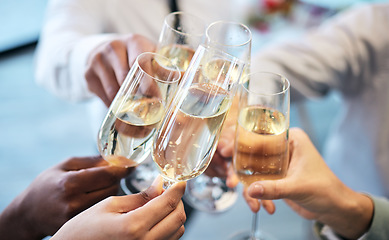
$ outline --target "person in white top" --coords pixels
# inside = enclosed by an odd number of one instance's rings
[[[253,57],[252,66],[252,71],[261,70],[277,72],[286,76],[291,81],[291,101],[293,102],[304,97],[314,98],[326,95],[333,90],[339,92],[342,98],[340,112],[335,121],[324,148],[323,154],[324,158],[334,172],[343,182],[354,190],[368,192],[375,195],[389,197],[389,60],[389,36],[388,32],[389,18],[389,3],[359,5],[345,11],[321,26],[317,29],[310,32],[297,41],[283,43],[268,47]]]
[[[157,43],[164,19],[172,11],[169,7],[169,0],[144,0],[140,1],[132,0],[50,0],[48,4],[46,16],[36,51],[35,64],[35,74],[36,82],[60,98],[75,102],[89,100],[90,104],[91,121],[93,132],[97,132],[109,105],[130,67],[132,62],[140,53],[153,49],[153,45]],[[232,12],[229,4],[221,0],[210,1],[204,0],[181,0],[176,2],[180,11],[186,11],[198,16],[208,23],[223,19],[228,19]],[[151,46],[137,47],[143,45],[146,40]],[[88,76],[84,76],[88,70]],[[114,83],[108,84],[100,85],[103,83]]]
[[[291,81],[292,101],[307,98],[324,96],[332,90],[340,92],[343,99],[341,112],[330,134],[324,152],[324,158],[341,181],[356,191],[364,191],[379,196],[389,197],[389,126],[389,93],[389,35],[387,30],[389,21],[389,3],[365,5],[350,9],[334,18],[316,30],[309,33],[297,41],[278,44],[272,47],[268,47],[253,55],[251,71],[263,70],[281,73]],[[98,49],[112,50],[107,52],[115,53],[114,48],[110,48],[108,42],[117,39],[132,39],[136,39],[147,38],[150,43],[155,43],[161,29],[163,18],[169,13],[168,2],[159,0],[128,1],[114,0],[110,1],[96,0],[52,0],[49,5],[47,19],[44,26],[37,51],[36,80],[58,96],[74,101],[95,98],[97,90],[86,83],[91,82],[102,82],[85,79],[89,62],[97,56],[102,63],[99,75],[103,76],[109,73],[112,77],[117,72],[111,66],[116,65],[115,61],[105,59]],[[188,11],[204,19],[219,20],[231,16],[231,6],[220,0],[212,1],[199,1],[183,0],[178,2],[180,10]],[[131,61],[142,49],[136,48],[129,42],[121,46],[127,51],[124,56]],[[105,92],[112,96],[113,90],[108,88]],[[118,74],[119,85],[124,74]],[[136,44],[145,43],[142,39]],[[97,100],[99,104],[103,105],[101,100]],[[105,100],[106,106],[109,101]],[[97,64],[90,67],[95,68]]]

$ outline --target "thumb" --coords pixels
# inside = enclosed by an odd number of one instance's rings
[[[125,213],[131,211],[140,207],[144,205],[151,200],[160,195],[163,193],[162,182],[163,184],[162,177],[158,176],[154,181],[150,187],[143,191],[139,193],[135,194],[116,197],[114,197],[114,203],[111,204],[111,210],[113,211]]]
[[[267,180],[255,182],[249,186],[247,190],[249,196],[254,198],[261,199],[273,200],[276,199],[289,198],[292,192],[289,187],[288,189],[287,182],[284,177],[284,179],[274,180]]]

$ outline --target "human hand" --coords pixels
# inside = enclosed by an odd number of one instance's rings
[[[108,107],[111,103],[123,82],[128,72],[135,61],[138,55],[144,52],[154,52],[156,47],[154,43],[145,37],[135,34],[129,34],[102,44],[93,50],[90,54],[87,64],[85,75],[86,80],[89,90],[97,95],[104,103]]]
[[[162,180],[159,176],[148,189],[140,193],[131,195],[107,198],[99,203],[78,215],[66,223],[52,238],[53,240],[58,239],[70,239],[74,240],[81,239],[94,239],[96,240],[103,239],[179,239],[183,234],[185,230],[183,225],[186,220],[185,212],[181,198],[185,191],[186,183],[182,182],[175,184],[164,192],[162,188]]]
[[[314,219],[328,225],[336,232],[347,238],[356,239],[366,231],[369,225],[373,211],[372,201],[366,196],[355,192],[343,184],[328,167],[306,134],[300,129],[292,128],[289,132],[290,140],[290,164],[286,178],[275,180],[269,180],[259,181],[251,184],[247,191],[249,197],[260,199],[285,199],[286,203],[296,212],[303,217],[309,219]]]
[[[26,234],[27,239],[40,239],[46,236],[54,234],[67,220],[96,203],[109,196],[117,194],[119,180],[128,174],[130,170],[122,168],[109,166],[101,157],[82,157],[78,158],[74,157],[67,160],[41,173],[6,209],[4,213],[5,217],[9,219],[14,219],[8,221],[9,227],[5,230],[10,234]],[[11,222],[17,222],[17,226],[13,226]],[[11,229],[14,227],[18,229]]]

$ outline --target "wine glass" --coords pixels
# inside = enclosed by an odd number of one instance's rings
[[[240,87],[239,110],[240,110],[237,123],[233,164],[234,169],[240,181],[246,188],[255,181],[279,179],[285,177],[288,168],[289,146],[288,139],[290,102],[289,89],[290,83],[284,76],[269,72],[255,72],[247,75]],[[257,223],[258,213],[253,213],[252,232],[245,232],[237,234],[233,239],[238,240],[248,239],[253,240],[258,239],[262,240],[273,239],[270,235],[257,230]]]
[[[168,104],[176,91],[181,74],[177,66],[161,55],[154,53],[146,52],[139,55],[130,70],[118,92],[110,106],[98,133],[98,149],[103,158],[112,165],[123,167],[134,167],[141,163],[150,153],[154,134],[164,114]]]
[[[226,180],[215,176],[209,176],[204,174],[194,179],[188,181],[186,191],[184,197],[185,201],[193,207],[203,211],[212,213],[225,211],[231,207],[236,201],[238,197],[238,194],[235,188],[229,188],[226,184]],[[206,34],[205,45],[218,49],[238,58],[244,62],[245,66],[242,77],[249,73],[251,56],[251,51],[252,35],[250,29],[246,26],[238,22],[228,21],[217,21],[210,24],[206,30]],[[237,117],[236,105],[238,104],[238,98],[234,97],[233,103],[231,109],[228,114],[224,128],[230,128],[235,129],[235,124]],[[239,79],[234,80],[239,82]]]
[[[245,64],[238,59],[217,49],[207,47],[200,45],[196,51],[189,66],[184,75],[177,93],[169,107],[160,127],[155,136],[154,145],[152,155],[154,161],[158,167],[164,180],[164,188],[169,187],[173,182],[184,181],[195,178],[204,172],[209,164],[215,151],[223,124],[236,90],[237,83],[235,79],[240,77]]]
[[[175,64],[181,72],[181,77],[183,76],[194,54],[196,49],[204,40],[206,24],[203,20],[191,14],[184,12],[174,12],[169,14],[165,17],[156,50],[157,53],[164,56]],[[143,190],[149,187],[159,172],[152,160],[151,155],[148,155],[143,163],[139,166],[128,176],[122,181],[121,188],[127,194],[135,193]]]

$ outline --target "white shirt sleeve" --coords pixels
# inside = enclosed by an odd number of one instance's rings
[[[371,78],[387,50],[389,43],[388,25],[389,3],[358,6],[348,9],[334,17],[317,29],[310,31],[295,42],[285,39],[280,43],[270,45],[253,57],[252,64],[252,70],[260,70],[275,71],[286,76],[291,82],[292,90],[299,90],[297,96],[316,97],[324,95],[331,89],[337,89],[345,95],[354,95],[367,84],[371,84]]]
[[[103,34],[104,22],[104,5],[110,1],[88,0],[69,0],[65,1],[59,0],[54,0],[49,2],[44,25],[41,34],[35,57],[35,74],[36,82],[44,87],[54,94],[62,98],[72,101],[84,100],[93,96],[88,90],[84,76],[86,64],[90,51],[102,43],[113,37],[113,34]]]

